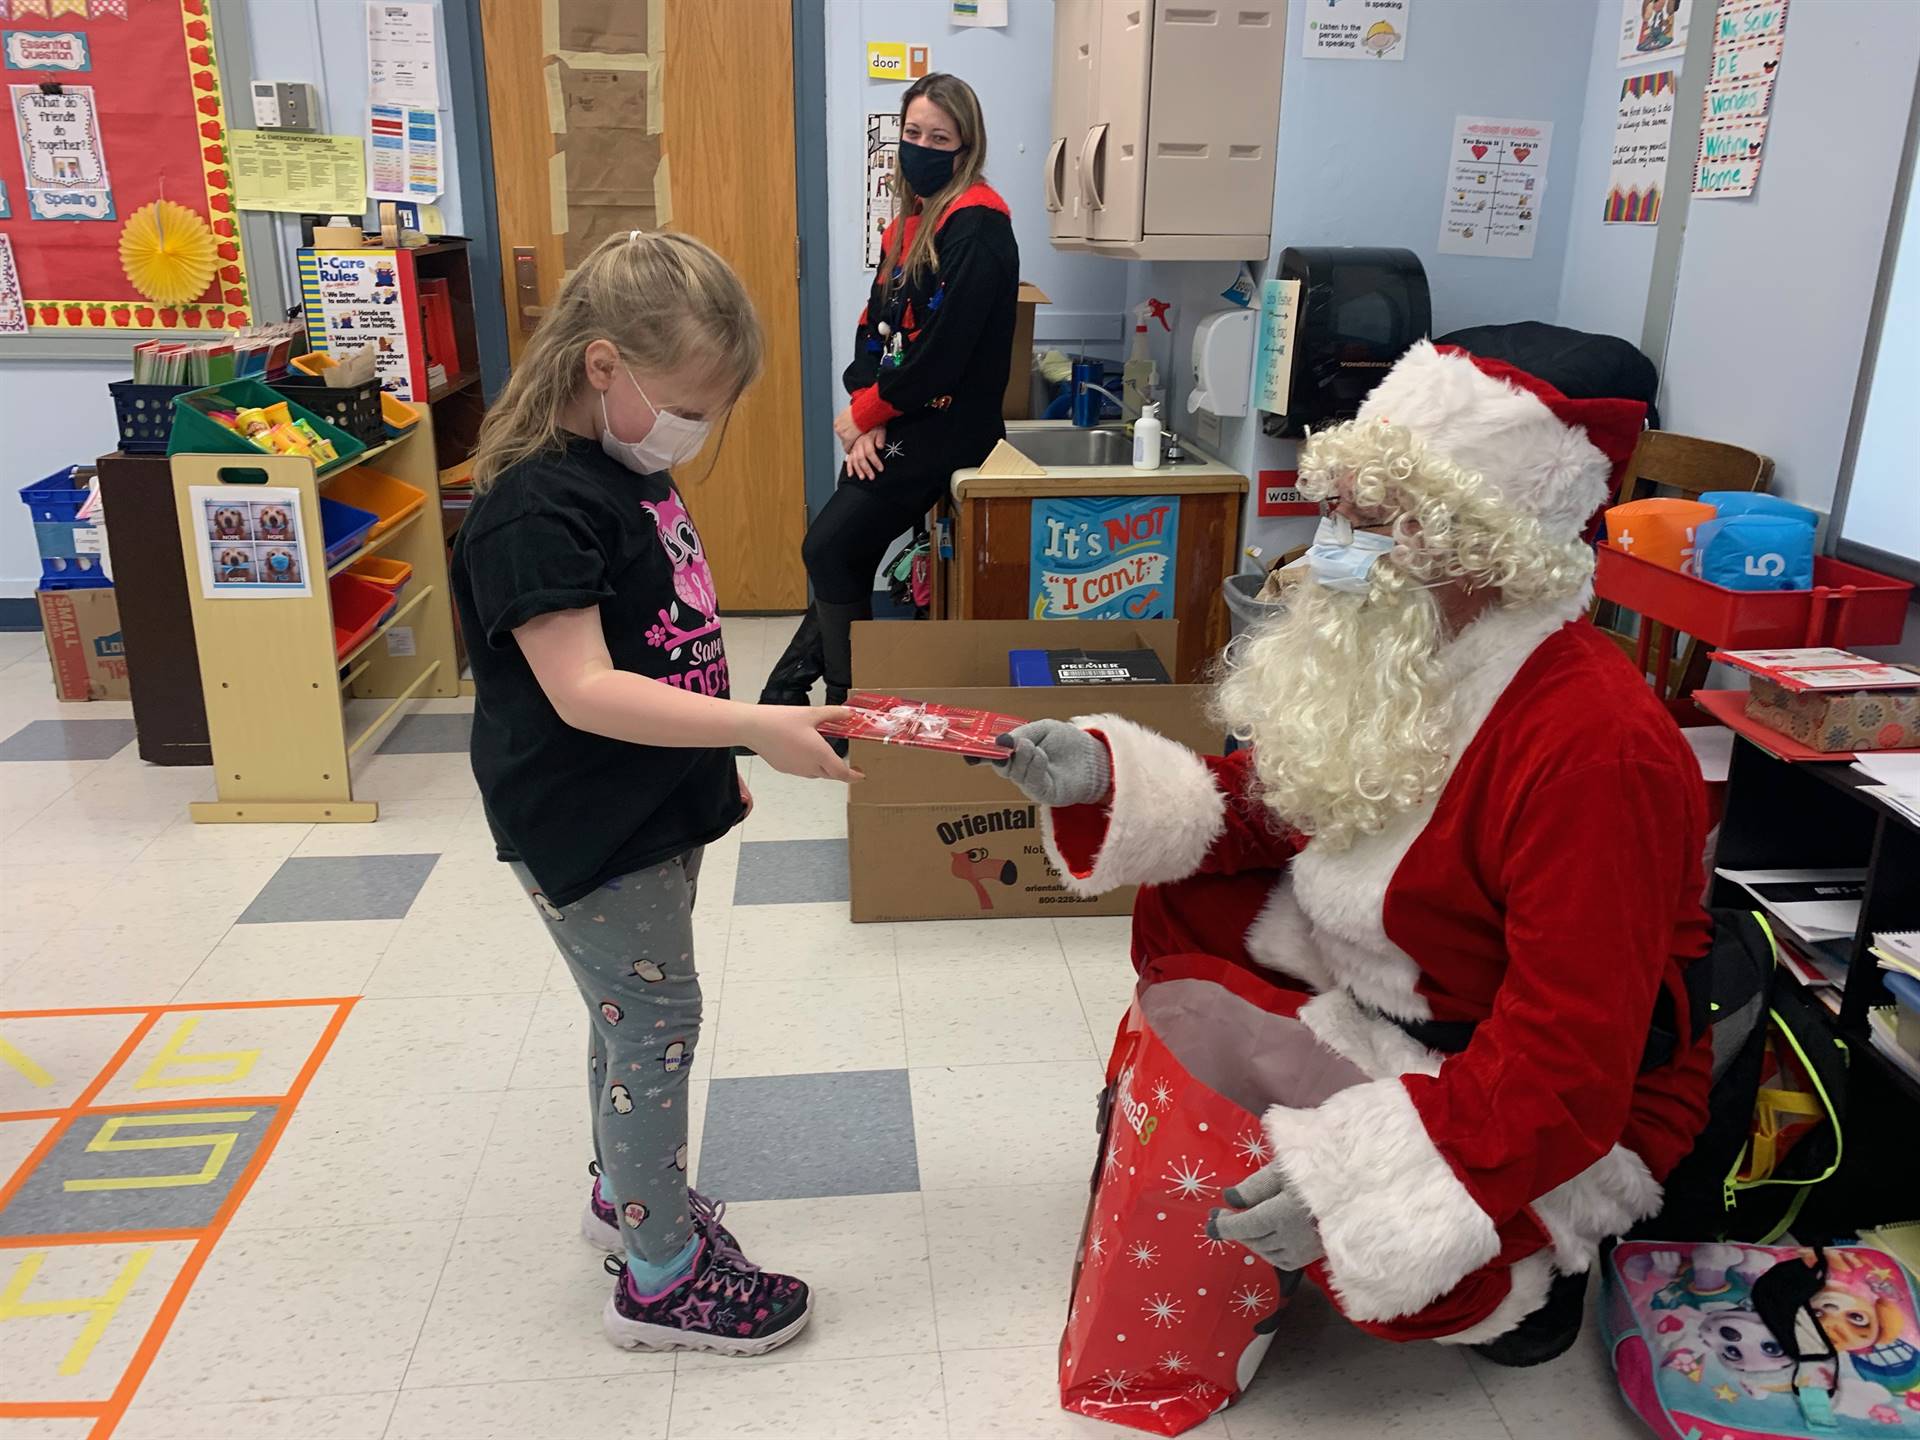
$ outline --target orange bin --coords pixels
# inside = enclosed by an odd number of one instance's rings
[[[425,505],[426,496],[423,491],[384,473],[365,466],[360,466],[341,474],[330,483],[326,492],[333,499],[375,514],[378,519],[368,539],[380,537]]]
[[[421,408],[401,400],[389,393],[382,391],[380,400],[383,423],[392,431],[404,432],[420,421],[422,413]]]
[[[397,599],[411,579],[413,567],[407,562],[383,556],[371,556],[355,562],[344,573],[381,587]]]

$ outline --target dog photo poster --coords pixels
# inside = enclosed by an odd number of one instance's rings
[[[198,559],[202,597],[209,599],[267,599],[309,596],[312,592],[308,551],[302,532],[299,490],[218,485],[190,487],[190,505],[199,522]]]

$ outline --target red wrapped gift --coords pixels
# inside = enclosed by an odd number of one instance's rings
[[[854,714],[847,722],[830,721],[818,727],[823,735],[937,750],[989,759],[1004,759],[1008,751],[996,743],[997,737],[1025,723],[1021,718],[998,713],[863,692],[850,695],[847,704]]]
[[[1322,1045],[1294,1014],[1308,997],[1217,957],[1186,955],[1149,962],[1108,1062],[1101,1154],[1074,1274],[1071,1306],[1060,1348],[1060,1394],[1064,1409],[1163,1435],[1176,1435],[1201,1423],[1244,1391],[1271,1342],[1300,1275],[1283,1275],[1240,1245],[1208,1238],[1205,1225],[1222,1192],[1265,1164],[1272,1155],[1258,1117],[1272,1103],[1311,1106],[1366,1076]]]

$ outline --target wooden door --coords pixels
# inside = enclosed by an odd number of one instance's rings
[[[806,524],[801,410],[790,0],[481,0],[510,351],[517,360],[527,337],[520,316],[548,304],[565,271],[606,234],[638,227],[678,229],[708,242],[737,269],[752,295],[767,337],[765,372],[733,417],[723,441],[677,471],[711,560],[723,607],[730,611],[798,610],[807,603],[800,547]]]

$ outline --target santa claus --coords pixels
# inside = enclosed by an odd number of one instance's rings
[[[1387,374],[1353,421],[1313,436],[1301,452],[1300,486],[1329,510],[1284,614],[1235,646],[1217,696],[1221,719],[1245,748],[1213,760],[1112,715],[1022,727],[1001,769],[1047,810],[1047,853],[1080,894],[1140,883],[1135,951],[1208,949],[1276,970],[1310,994],[1299,1019],[1369,1078],[1309,1109],[1277,1104],[1264,1116],[1273,1161],[1229,1192],[1214,1227],[1285,1269],[1308,1268],[1351,1320],[1385,1337],[1471,1344],[1504,1363],[1538,1363],[1572,1344],[1597,1246],[1659,1209],[1662,1177],[1687,1153],[1704,1118],[1711,1048],[1692,1025],[1685,971],[1710,945],[1701,896],[1706,804],[1698,765],[1672,720],[1613,642],[1586,622],[1593,558],[1582,534],[1642,427],[1638,402],[1575,401],[1516,369],[1421,342]]]

